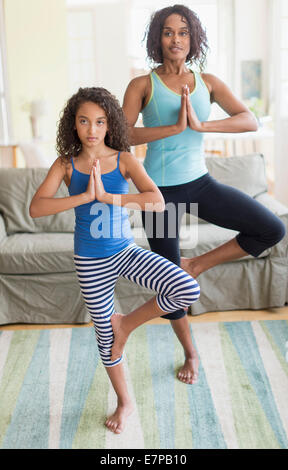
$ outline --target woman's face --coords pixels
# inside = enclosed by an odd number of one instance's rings
[[[75,120],[75,126],[80,140],[83,146],[92,147],[99,144],[104,141],[108,128],[107,118],[104,110],[100,106],[93,102],[87,101],[80,105],[76,113]]]
[[[166,18],[164,23],[161,38],[161,42],[163,57],[163,59],[176,60],[185,60],[190,50],[190,41],[189,26],[187,20],[183,17],[178,14],[173,14]]]

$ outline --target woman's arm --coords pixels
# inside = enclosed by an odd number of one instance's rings
[[[188,121],[190,128],[199,132],[221,132],[234,133],[252,131],[256,131],[258,128],[257,122],[254,116],[242,102],[236,98],[227,85],[214,75],[210,74],[202,74],[202,77],[206,84],[211,96],[211,102],[216,102],[230,117],[224,119],[202,122],[199,121],[189,99],[187,99],[187,109]]]
[[[134,127],[140,113],[144,106],[145,102],[151,93],[150,77],[148,75],[135,78],[129,84],[124,95],[123,106],[123,110],[127,120],[128,121],[130,141],[131,145],[137,145],[161,139],[178,134],[185,130],[187,126],[187,115],[185,99],[182,96],[181,105],[178,117],[178,120],[175,124],[171,125],[155,127]]]
[[[65,167],[61,162],[59,157],[53,164],[49,170],[47,176],[34,195],[30,204],[29,212],[31,217],[34,218],[56,214],[73,208],[85,203],[87,203],[95,199],[95,184],[93,174],[90,178],[86,192],[78,195],[61,198],[56,198],[54,197],[58,189],[66,174]]]
[[[122,151],[120,164],[123,175],[125,171],[125,178],[131,178],[136,187],[139,192],[138,194],[117,194],[107,193],[104,188],[101,178],[101,169],[98,159],[94,167],[95,175],[95,192],[97,200],[104,203],[120,206],[124,206],[128,208],[145,211],[163,212],[165,208],[165,204],[163,196],[157,186],[147,174],[141,162],[133,155]]]

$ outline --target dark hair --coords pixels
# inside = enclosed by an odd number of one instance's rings
[[[163,63],[163,56],[161,44],[161,37],[165,21],[171,14],[177,14],[186,19],[189,28],[190,38],[190,50],[186,58],[186,63],[192,63],[192,61],[199,66],[200,72],[204,69],[208,47],[207,37],[205,32],[197,15],[190,9],[183,5],[178,4],[164,8],[155,12],[151,17],[145,36],[147,39],[146,45],[147,55],[151,62],[161,64]]]
[[[82,149],[82,145],[75,128],[75,119],[77,111],[82,104],[89,101],[97,104],[104,110],[107,118],[108,130],[104,140],[107,146],[120,151],[130,151],[130,147],[128,139],[128,128],[125,116],[121,107],[117,99],[105,88],[97,87],[86,88],[79,88],[78,92],[73,95],[67,102],[61,113],[57,131],[56,146],[57,153],[63,162],[68,162],[73,156],[77,156]]]

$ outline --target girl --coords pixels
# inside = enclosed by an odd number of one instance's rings
[[[132,411],[132,406],[125,382],[122,360],[124,346],[130,333],[138,326],[151,319],[187,306],[198,299],[200,292],[198,283],[189,275],[177,266],[160,256],[137,246],[134,242],[125,207],[145,210],[148,203],[150,210],[164,211],[164,202],[160,192],[137,159],[128,152],[129,148],[125,118],[118,101],[104,88],[80,88],[78,92],[69,99],[60,118],[57,137],[57,149],[59,156],[49,170],[45,179],[36,192],[31,202],[29,214],[33,217],[41,217],[74,208],[76,217],[74,240],[74,260],[81,290],[88,310],[93,321],[100,355],[118,398],[118,405],[114,414],[106,420],[106,426],[115,433],[119,433],[123,430],[126,419]],[[143,305],[127,315],[115,314],[113,300],[115,284],[119,276],[156,291],[157,295]],[[62,198],[54,197],[63,179],[67,186],[70,196]],[[140,194],[128,194],[128,178],[133,180]]]
[[[204,132],[236,132],[255,131],[257,127],[256,121],[245,105],[238,100],[221,80],[212,74],[202,73],[207,53],[207,37],[196,14],[184,5],[174,5],[155,12],[148,27],[147,42],[147,54],[154,67],[150,73],[133,79],[128,86],[124,98],[123,109],[128,121],[130,133],[130,142],[134,145],[148,143],[148,147],[144,165],[147,172],[160,189],[166,202],[174,204],[178,215],[178,202],[185,203],[188,213],[192,203],[198,203],[198,216],[211,223],[240,232],[237,237],[209,252],[191,259],[180,259],[179,240],[179,229],[174,238],[168,236],[168,230],[161,241],[155,236],[144,213],[142,218],[151,249],[183,268],[194,277],[220,263],[250,254],[256,257],[265,250],[280,241],[285,233],[285,227],[281,220],[253,199],[232,187],[220,184],[208,174],[202,146]],[[178,374],[178,378],[187,383],[194,383],[197,377],[198,361],[197,354],[191,340],[189,326],[185,310],[181,309],[165,317],[171,320],[173,328],[184,348],[185,362]],[[208,121],[211,102],[216,102],[230,116],[224,120]],[[168,213],[157,214],[157,220],[163,217],[162,226],[168,227]],[[140,112],[142,112],[144,127],[134,127]],[[154,230],[156,214],[153,214]],[[200,72],[195,71],[196,65]]]

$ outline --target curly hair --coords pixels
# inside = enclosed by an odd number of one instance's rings
[[[155,64],[163,64],[163,54],[161,44],[161,38],[164,24],[167,17],[173,14],[177,14],[186,20],[189,28],[190,40],[190,50],[186,58],[186,63],[190,64],[193,63],[199,66],[200,71],[203,71],[206,61],[206,57],[208,49],[208,43],[206,34],[196,13],[184,5],[177,4],[172,6],[164,8],[155,12],[151,17],[144,39],[147,37],[146,45],[147,55],[151,62]]]
[[[107,118],[108,130],[104,142],[109,147],[121,151],[130,151],[130,147],[128,137],[128,128],[126,119],[118,100],[109,91],[104,88],[98,87],[88,87],[84,88],[79,88],[78,92],[73,95],[67,102],[60,115],[60,119],[58,123],[56,142],[56,150],[63,163],[69,162],[73,156],[78,156],[82,148],[82,145],[75,128],[75,120],[76,114],[80,106],[86,102],[93,102],[100,106],[105,112]]]

